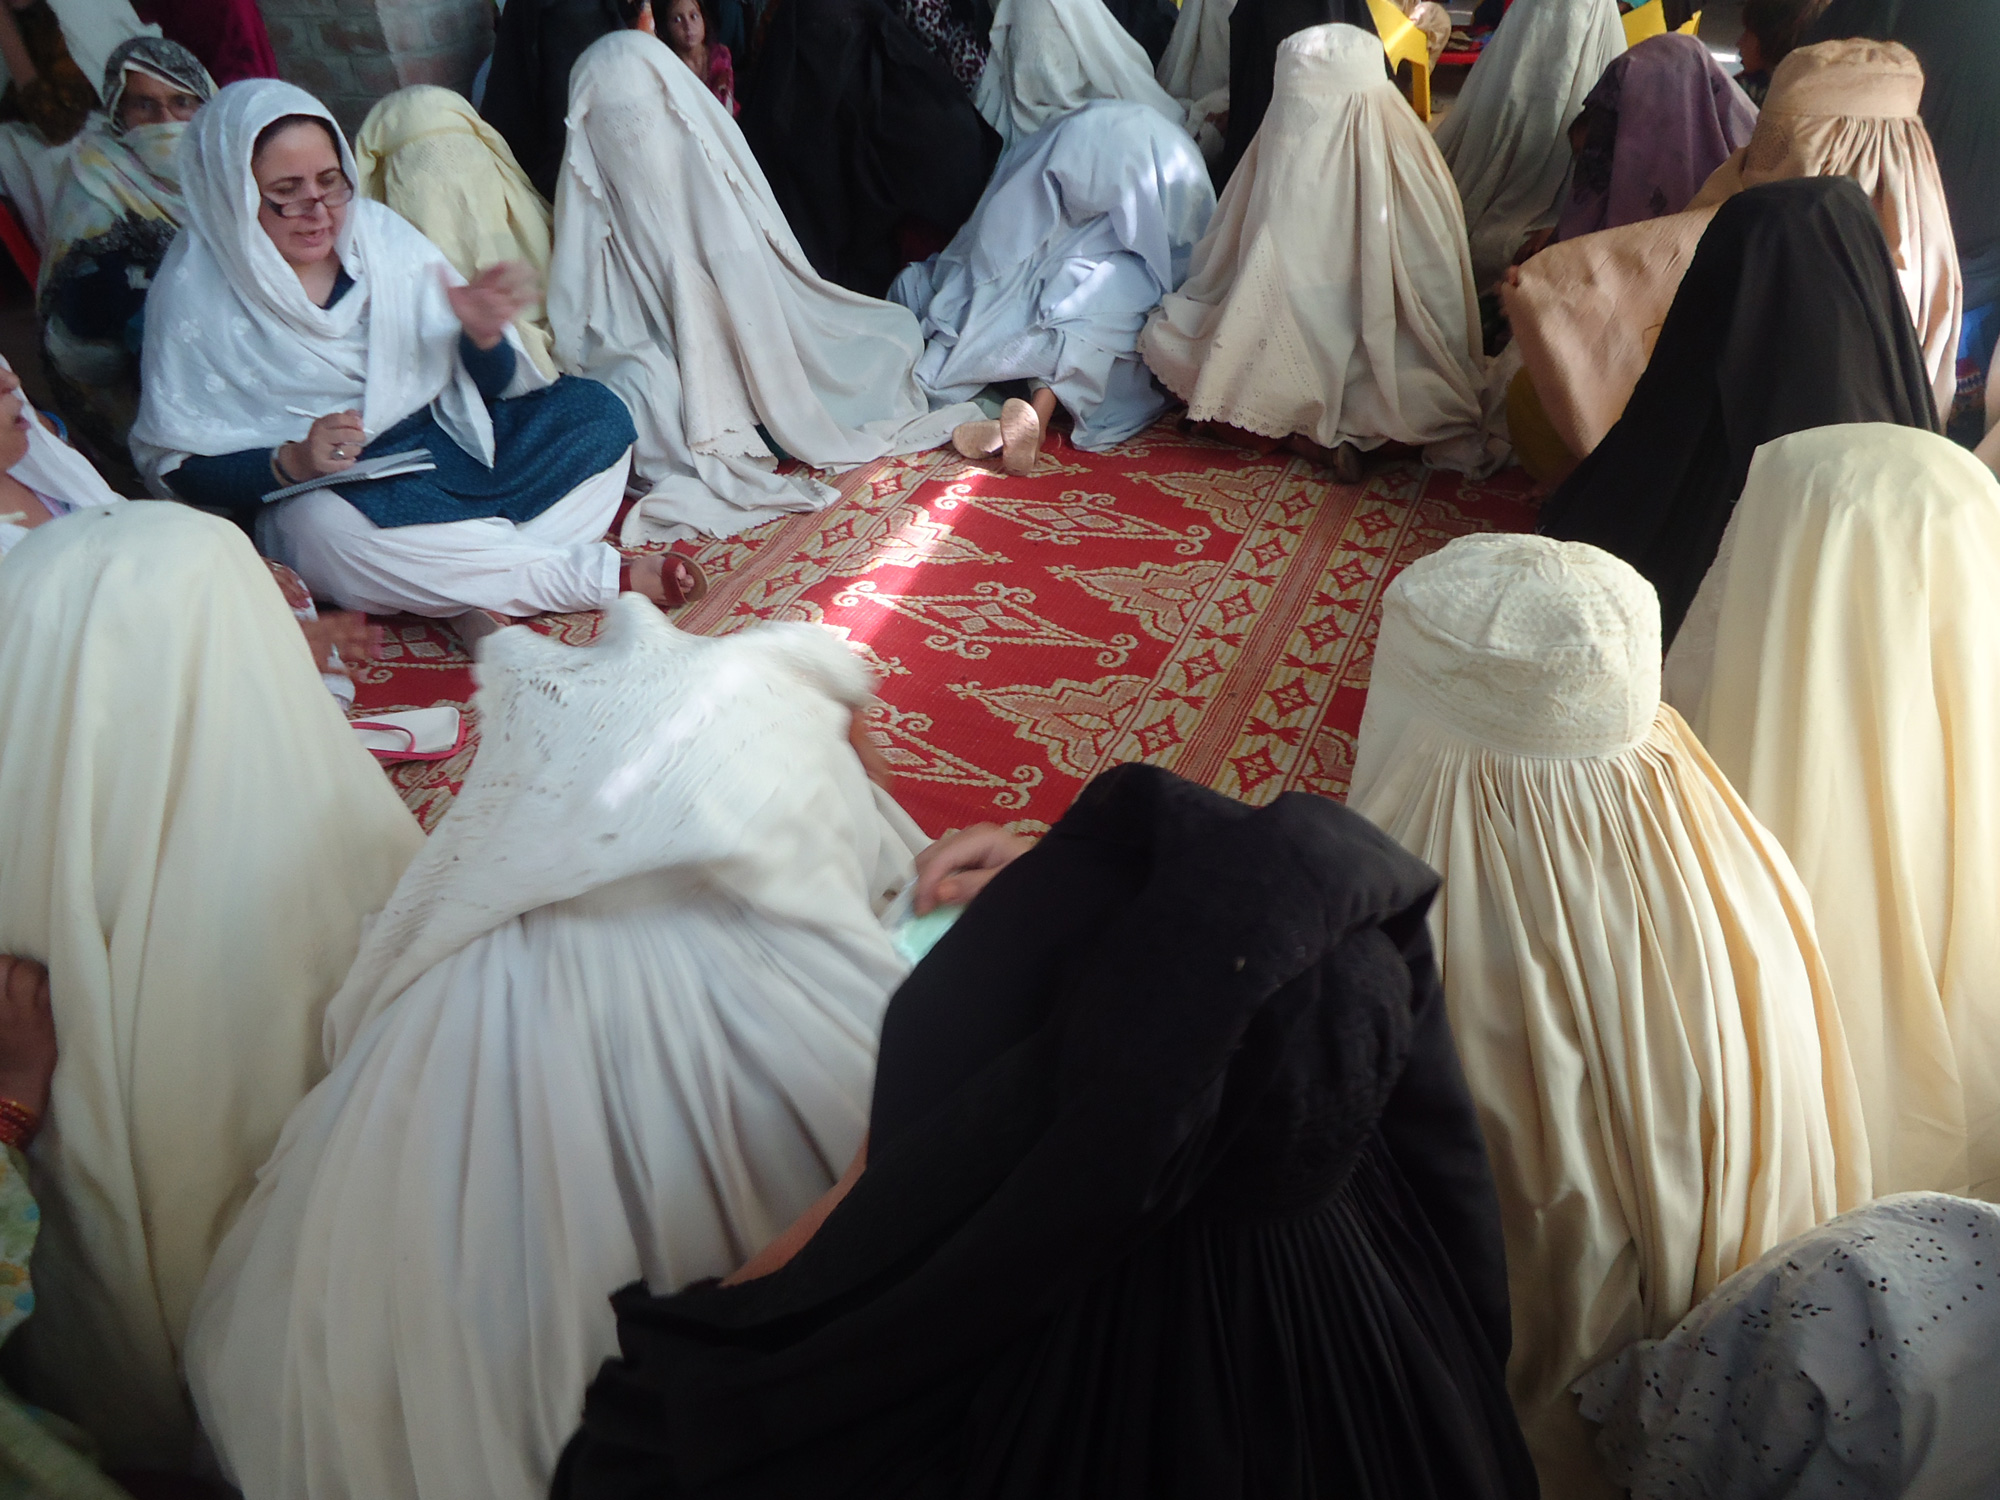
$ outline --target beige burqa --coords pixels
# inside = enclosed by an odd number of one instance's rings
[[[47,1124],[31,1154],[44,1222],[34,1264],[37,1312],[8,1345],[22,1394],[87,1426],[112,1464],[172,1467],[188,1461],[195,1434],[177,1370],[187,1318],[211,1257],[292,1108],[322,1074],[321,1013],[354,959],[364,917],[382,908],[423,836],[377,767],[349,733],[270,574],[238,528],[175,504],[136,503],[83,511],[33,530],[0,565],[0,950],[48,964],[60,1054]]]
[[[440,87],[420,84],[386,96],[371,109],[353,143],[361,193],[391,207],[423,233],[466,280],[503,261],[523,262],[545,281],[551,254],[552,214],[517,163],[509,145],[459,93]],[[515,319],[522,345],[545,376],[557,374],[546,314],[540,296]]]
[[[1858,424],[1798,432],[1760,448],[1718,554],[1694,602],[1668,663],[1667,691],[1765,825],[1784,843],[1810,892],[1860,1081],[1878,1192],[1929,1189],[2000,1200],[2000,778],[1995,775],[2000,716],[2000,482],[1971,455],[1938,435],[1890,425]]]
[[[1548,1496],[1610,1496],[1569,1387],[1635,1339],[1661,1337],[1724,1279],[1771,1248],[1869,1196],[1868,1156],[1852,1068],[1805,894],[1787,859],[1659,694],[1660,626],[1654,589],[1629,565],[1589,545],[1518,535],[1464,537],[1406,570],[1387,592],[1349,802],[1443,875],[1432,917],[1451,1022],[1488,1144],[1501,1201],[1514,1320],[1509,1386]]]
[[[1427,131],[1385,73],[1379,40],[1356,27],[1332,23],[1295,33],[1278,48],[1272,107],[1226,188],[1181,288],[1165,297],[1140,336],[1140,352],[1160,382],[1188,403],[1189,415],[1276,438],[1300,432],[1330,448],[1346,442],[1368,451],[1390,441],[1424,446],[1428,462],[1472,472],[1491,464],[1481,432],[1484,362],[1476,297],[1457,189]]]
[[[1645,367],[1681,280],[1717,205],[1747,187],[1803,176],[1849,175],[1868,193],[1889,244],[1941,410],[1949,410],[1954,390],[1963,293],[1956,250],[1932,144],[1917,110],[1924,79],[1914,56],[1899,44],[1854,40],[1818,44],[1795,51],[1779,65],[1752,139],[1717,170],[1686,212],[1583,236],[1545,250],[1521,267],[1518,285],[1503,288],[1503,301],[1531,379],[1552,426],[1578,457],[1588,454],[1617,421]]]

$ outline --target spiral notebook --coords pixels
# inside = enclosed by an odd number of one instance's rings
[[[261,499],[267,503],[276,502],[313,489],[335,488],[351,483],[384,479],[433,470],[437,467],[430,459],[428,448],[420,448],[358,461],[348,468],[334,474],[317,477],[282,487],[264,494]]]

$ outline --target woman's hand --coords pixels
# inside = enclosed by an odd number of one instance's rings
[[[329,414],[316,420],[304,440],[285,444],[278,451],[278,460],[283,471],[297,481],[336,474],[352,466],[360,457],[367,443],[359,411],[348,410]]]
[[[371,625],[365,613],[342,611],[328,613],[311,620],[300,620],[299,624],[320,671],[353,678],[357,664],[376,659],[383,636],[382,628]]]
[[[534,271],[520,262],[502,262],[486,269],[465,286],[447,286],[448,299],[467,336],[481,351],[495,347],[522,311],[533,301],[535,285]]]
[[[992,824],[975,824],[932,844],[916,857],[917,887],[912,907],[917,915],[926,915],[940,904],[959,905],[970,901],[1000,870],[1033,847],[1033,841]]]

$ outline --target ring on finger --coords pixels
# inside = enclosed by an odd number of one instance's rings
[[[344,447],[341,445],[335,445],[332,450],[332,456],[337,459],[344,458]]]

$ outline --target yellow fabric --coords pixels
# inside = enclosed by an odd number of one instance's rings
[[[1702,12],[1697,10],[1690,16],[1689,20],[1677,29],[1680,34],[1692,36],[1698,35]]]
[[[526,263],[546,282],[551,252],[553,215],[525,175],[506,142],[458,93],[436,86],[414,86],[386,96],[371,109],[353,143],[361,193],[389,206],[421,231],[468,281],[493,264],[509,260]],[[515,322],[525,348],[544,376],[558,373],[543,300],[539,296]]]
[[[1759,449],[1717,560],[1703,584],[1668,662],[1667,690],[1761,820],[1784,843],[1811,895],[1867,1110],[1877,1192],[1932,1189],[2000,1200],[2000,776],[1995,775],[2000,713],[2000,482],[1972,456],[1943,437],[1894,425],[1856,424],[1795,433]]]
[[[1430,82],[1431,51],[1429,39],[1393,0],[1368,0],[1371,14],[1392,70],[1407,62],[1412,70],[1407,96],[1418,118],[1427,122],[1431,117]]]
[[[1628,47],[1636,46],[1641,42],[1655,36],[1666,34],[1668,29],[1665,21],[1663,0],[1649,0],[1649,2],[1626,13],[1621,18]]]
[[[1659,704],[1658,604],[1644,579],[1597,548],[1534,537],[1466,537],[1406,570],[1385,598],[1376,665],[1358,741],[1351,804],[1443,876],[1431,919],[1452,1026],[1486,1139],[1500,1198],[1515,1326],[1507,1380],[1547,1496],[1612,1498],[1569,1386],[1636,1339],[1661,1337],[1723,1280],[1773,1247],[1869,1197],[1868,1149],[1852,1067],[1805,893],[1787,860],[1674,711]],[[1481,555],[1513,570],[1500,590],[1478,575]]]
[[[48,1118],[32,1152],[43,1220],[35,1264],[36,1312],[8,1343],[21,1395],[83,1424],[113,1466],[175,1467],[189,1460],[194,1434],[177,1369],[187,1318],[213,1253],[294,1105],[322,1074],[321,1012],[354,959],[363,916],[382,907],[422,839],[415,822],[346,726],[270,573],[236,527],[172,503],[136,503],[81,512],[32,530],[0,565],[0,950],[48,964],[60,1050]]]

